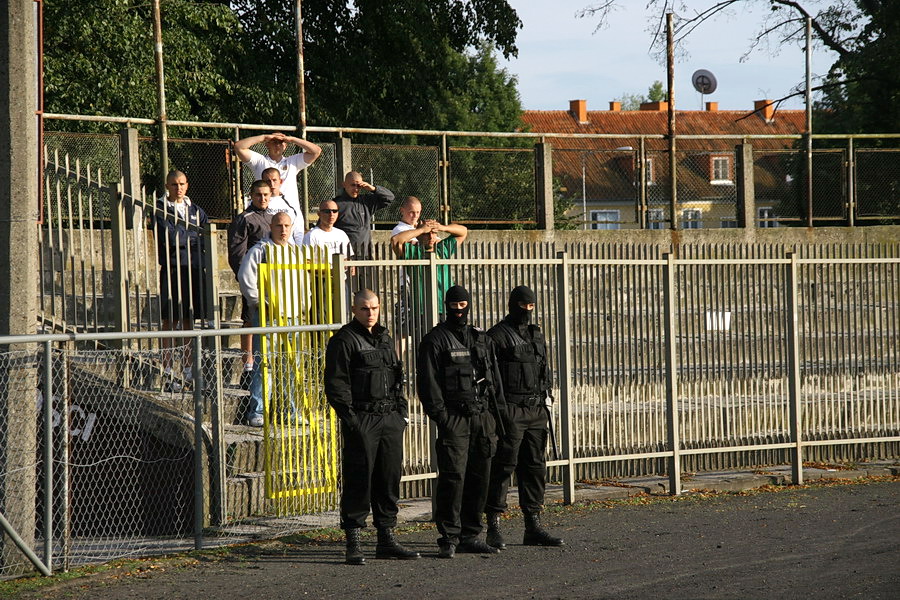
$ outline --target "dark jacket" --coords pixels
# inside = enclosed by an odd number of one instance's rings
[[[354,318],[350,323],[343,326],[328,342],[325,357],[324,390],[329,403],[344,422],[353,422],[355,418],[354,400],[364,400],[365,398],[354,398],[353,378],[361,369],[359,362],[361,341],[364,350],[376,350],[389,351],[395,365],[399,368],[399,360],[396,355],[394,343],[386,328],[376,323],[371,333]],[[399,392],[395,397],[397,409],[403,417],[408,417],[408,407],[406,399]]]
[[[371,234],[374,212],[388,206],[394,199],[394,194],[386,188],[376,185],[374,192],[360,194],[356,199],[349,197],[344,190],[333,199],[338,206],[339,216],[334,226],[344,231],[348,236],[357,258],[366,258],[370,255]]]
[[[492,344],[486,333],[471,326],[466,326],[461,335],[461,339],[444,323],[439,323],[422,340],[418,347],[417,360],[417,387],[418,395],[426,414],[438,424],[444,423],[447,418],[448,410],[459,410],[459,400],[468,393],[464,388],[466,381],[453,381],[456,376],[447,375],[454,367],[449,366],[448,351],[464,347],[470,350],[470,364],[473,374],[473,383],[483,378],[489,381],[493,386],[495,407],[487,407],[505,418],[506,407],[500,375],[493,354]],[[483,355],[480,360],[474,357],[478,355]],[[482,383],[478,389],[485,388]],[[451,343],[451,337],[456,341]]]
[[[257,208],[251,204],[246,210],[235,218],[228,228],[228,262],[236,276],[242,260],[247,251],[260,241],[270,235],[270,224],[272,216],[264,209]]]
[[[156,231],[157,256],[159,265],[164,269],[173,269],[177,265],[198,270],[203,270],[203,254],[206,250],[201,232],[208,224],[207,214],[195,203],[190,203],[187,208],[187,223],[176,214],[172,203],[161,197],[157,202],[149,226]]]

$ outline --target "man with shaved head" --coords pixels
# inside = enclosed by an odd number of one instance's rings
[[[394,194],[386,188],[366,182],[358,171],[347,172],[342,185],[343,189],[342,193],[333,199],[337,204],[340,213],[334,226],[346,232],[358,258],[366,259],[371,258],[371,232],[375,212],[388,206],[394,199]]]
[[[394,344],[386,329],[379,324],[380,305],[378,296],[372,290],[364,289],[354,294],[352,309],[353,319],[339,330],[329,341],[326,349],[324,383],[326,397],[340,419],[343,440],[342,461],[342,492],[340,504],[340,525],[346,534],[346,564],[361,565],[365,563],[360,541],[361,528],[365,527],[370,505],[378,537],[375,558],[408,560],[419,558],[419,553],[405,549],[396,541],[393,530],[397,522],[399,491],[403,453],[403,433],[408,421],[408,405],[402,393],[403,374],[402,366],[394,350]]]

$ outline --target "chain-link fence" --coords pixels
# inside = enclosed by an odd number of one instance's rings
[[[439,146],[402,144],[351,144],[351,165],[343,165],[336,154],[338,146],[319,134],[323,154],[298,177],[308,217],[315,213],[318,203],[340,192],[341,167],[360,171],[364,178],[394,191],[397,201],[374,216],[378,227],[387,228],[397,222],[399,204],[408,196],[416,196],[423,202],[423,217],[501,228],[534,227],[541,202],[555,202],[558,222],[589,229],[669,228],[673,222],[683,228],[732,228],[738,224],[739,163],[733,142],[714,137],[688,140],[677,152],[678,203],[672,216],[668,152],[649,140],[641,163],[641,137],[590,140],[553,137],[552,199],[538,199],[533,148],[449,147],[445,161]],[[786,138],[778,149],[778,141],[763,140],[753,149],[756,226],[767,227],[807,224],[890,223],[900,218],[900,202],[895,198],[900,179],[895,172],[899,150],[887,148],[853,148],[852,138],[848,148],[815,148],[813,152],[812,203],[807,197],[806,152],[789,146],[795,141]],[[252,176],[248,168],[236,169],[230,141],[214,129],[180,127],[171,130],[200,137],[170,138],[168,152],[170,164],[188,174],[192,198],[206,210],[213,222],[226,223],[245,207]],[[117,136],[47,131],[45,137],[50,152],[57,149],[102,169],[109,181],[119,180]],[[140,141],[141,182],[149,189],[160,190],[159,145],[149,137]],[[254,150],[264,153],[266,148],[259,144]],[[288,154],[297,150],[289,145]]]

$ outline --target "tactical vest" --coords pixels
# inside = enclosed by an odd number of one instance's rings
[[[350,333],[355,342],[356,347],[350,359],[351,372],[350,374],[352,399],[354,404],[385,403],[395,404],[398,384],[398,365],[392,348],[374,348],[368,345],[363,338],[356,333],[351,331]]]
[[[504,393],[508,396],[514,396],[514,400],[526,397],[536,396],[547,389],[547,384],[543,381],[544,367],[546,363],[545,348],[540,330],[534,325],[528,326],[531,340],[527,340],[516,330],[505,323],[501,323],[500,328],[504,333],[508,341],[507,345],[499,349],[498,354],[499,366],[504,386]]]
[[[486,409],[486,396],[493,383],[491,364],[491,353],[485,334],[472,330],[473,343],[471,347],[465,347],[451,332],[438,328],[447,346],[440,354],[440,363],[442,371],[441,388],[448,406],[459,409],[468,414],[477,414]]]

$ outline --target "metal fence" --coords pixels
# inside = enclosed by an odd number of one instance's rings
[[[410,425],[406,434],[403,493],[405,497],[428,495],[434,475],[429,425],[415,397],[415,346],[439,310],[429,303],[423,317],[398,323],[400,269],[422,269],[425,280],[435,282],[437,266],[449,265],[454,281],[472,289],[474,324],[487,326],[502,318],[511,286],[526,283],[538,292],[538,320],[550,341],[561,459],[549,461],[552,479],[563,482],[567,501],[573,498],[575,481],[635,472],[668,474],[673,492],[680,491],[680,472],[723,464],[751,466],[789,462],[799,482],[803,460],[820,459],[836,448],[850,449],[857,460],[898,451],[900,438],[900,248],[895,244],[791,249],[780,246],[681,247],[680,259],[658,247],[582,244],[559,248],[550,243],[522,245],[470,244],[454,259],[349,261],[359,272],[357,281],[376,286],[381,295],[382,322],[394,332],[409,375]],[[264,463],[265,436],[277,429],[254,430],[235,424],[243,394],[233,376],[237,353],[229,351],[223,338],[235,330],[207,330],[188,332],[99,333],[27,338],[40,344],[0,354],[2,466],[4,513],[28,546],[52,558],[53,568],[282,532],[311,522],[309,515],[273,521],[265,517],[285,515],[285,507],[265,491],[266,472],[278,477],[279,465]],[[185,337],[193,347],[195,388],[177,393],[161,392],[156,378],[163,353],[152,349],[94,349],[126,339],[162,337]],[[25,559],[5,542],[3,575],[25,569]],[[38,398],[35,413],[12,409],[33,403]],[[342,278],[345,264],[339,259],[332,275]],[[336,524],[337,516],[331,512],[320,524]],[[2,346],[26,339],[0,338]],[[313,326],[308,331],[329,330],[336,326]],[[299,428],[316,427],[307,419]]]
[[[422,199],[424,215],[471,225],[507,228],[536,228],[543,205],[553,205],[558,228],[618,229],[623,228],[736,228],[742,203],[739,191],[743,175],[735,148],[737,144],[754,144],[751,188],[755,199],[750,227],[879,223],[896,223],[900,217],[900,153],[892,136],[813,135],[812,199],[807,198],[805,153],[795,146],[801,136],[687,136],[676,155],[677,196],[673,212],[668,152],[655,148],[662,136],[589,135],[416,131],[311,127],[306,134],[323,147],[323,155],[301,175],[302,201],[310,212],[340,189],[343,171],[358,169],[367,178],[394,191],[398,202],[375,215],[379,227],[388,228],[396,223],[398,203],[408,195]],[[188,173],[195,196],[214,221],[227,222],[243,208],[250,182],[248,169],[239,169],[229,145],[245,131],[274,130],[293,131],[294,127],[175,122],[183,137],[169,140],[170,165]],[[47,131],[44,138],[50,151],[77,152],[83,161],[102,166],[114,181],[118,154],[114,135],[81,134]],[[158,145],[146,137],[141,146],[143,184],[158,187]],[[546,191],[535,183],[543,177],[542,163],[535,160],[535,142],[546,142],[553,146],[551,184]],[[110,129],[132,123],[126,119],[109,119]],[[52,129],[55,118],[88,119],[48,114],[46,124]],[[471,145],[450,146],[454,138]],[[357,136],[350,145],[348,135]]]

